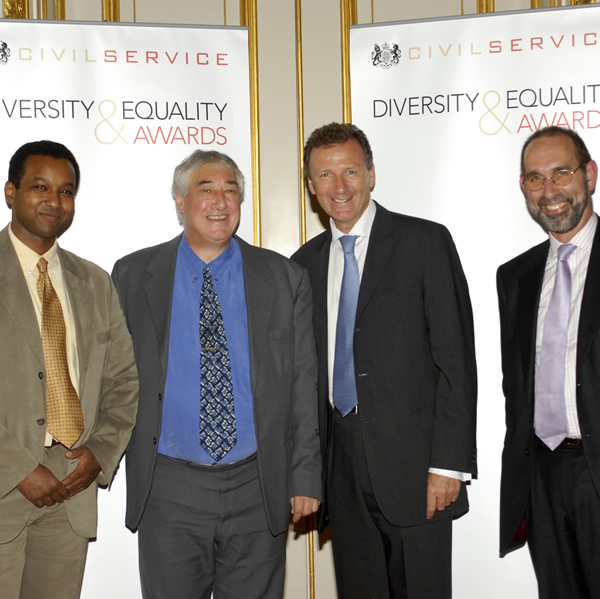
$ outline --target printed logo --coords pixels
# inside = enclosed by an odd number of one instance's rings
[[[371,54],[371,59],[374,67],[380,67],[384,69],[388,69],[398,64],[401,56],[401,52],[397,44],[390,45],[388,42],[384,42],[381,47],[377,44],[374,45],[374,50]]]
[[[8,48],[8,44],[5,42],[0,40],[0,64],[5,65],[6,65],[10,56],[10,49]]]

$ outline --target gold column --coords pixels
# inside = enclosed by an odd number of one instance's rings
[[[301,0],[295,0],[296,16],[295,14],[296,38],[297,87],[298,132],[298,141],[299,161],[300,165],[299,174],[300,206],[300,240],[303,245],[306,241],[306,209],[305,198],[306,194],[305,181],[305,167],[303,157],[304,141],[304,121],[303,98],[303,67],[302,44],[302,25]]]
[[[488,13],[495,12],[495,0],[477,0],[477,13]]]
[[[112,22],[120,22],[120,0],[102,0],[102,20]]]
[[[56,19],[59,20],[66,20],[65,0],[56,0]]]
[[[23,19],[29,19],[30,15],[29,0],[4,0],[4,18]]]
[[[254,238],[254,244],[260,247],[262,242],[261,235],[260,185],[260,160],[259,129],[258,60],[258,43],[257,0],[240,0],[240,25],[248,27],[249,37],[250,83],[251,134],[252,154],[253,192]]]
[[[306,228],[306,201],[305,168],[303,156],[304,142],[304,121],[303,98],[303,67],[302,44],[302,27],[301,0],[295,0],[296,51],[297,73],[297,99],[298,121],[298,140],[299,162],[300,166],[299,173],[300,207],[300,234],[301,244],[305,244],[307,235]],[[305,517],[307,548],[309,599],[315,599],[316,595],[315,584],[314,554],[315,550],[315,515]]]
[[[341,39],[342,61],[342,82],[343,104],[343,122],[348,123],[352,122],[351,107],[350,70],[349,43],[349,39],[350,25],[357,24],[357,0],[340,0],[341,8]]]

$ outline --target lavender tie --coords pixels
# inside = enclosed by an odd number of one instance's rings
[[[360,284],[358,265],[354,253],[354,248],[357,236],[343,235],[340,239],[344,253],[344,268],[341,288],[336,331],[336,336],[332,394],[334,404],[344,417],[358,404],[355,377],[353,347],[355,320]]]
[[[571,273],[568,261],[569,257],[575,250],[577,246],[570,244],[563,244],[558,249],[558,262],[555,282],[544,324],[542,343],[535,393],[535,433],[552,451],[567,437],[568,429],[564,390],[565,382],[565,364],[567,341],[567,334],[570,315],[571,283]]]

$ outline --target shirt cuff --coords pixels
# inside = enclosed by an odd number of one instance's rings
[[[439,474],[447,477],[457,479],[463,482],[468,482],[472,480],[472,476],[471,473],[465,473],[461,472],[442,469],[434,468],[429,468],[429,473]]]

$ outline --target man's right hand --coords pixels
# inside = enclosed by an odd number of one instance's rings
[[[69,492],[66,487],[54,476],[50,470],[40,464],[20,483],[17,485],[17,489],[30,501],[38,508],[54,505],[56,503],[60,503],[69,498]]]

